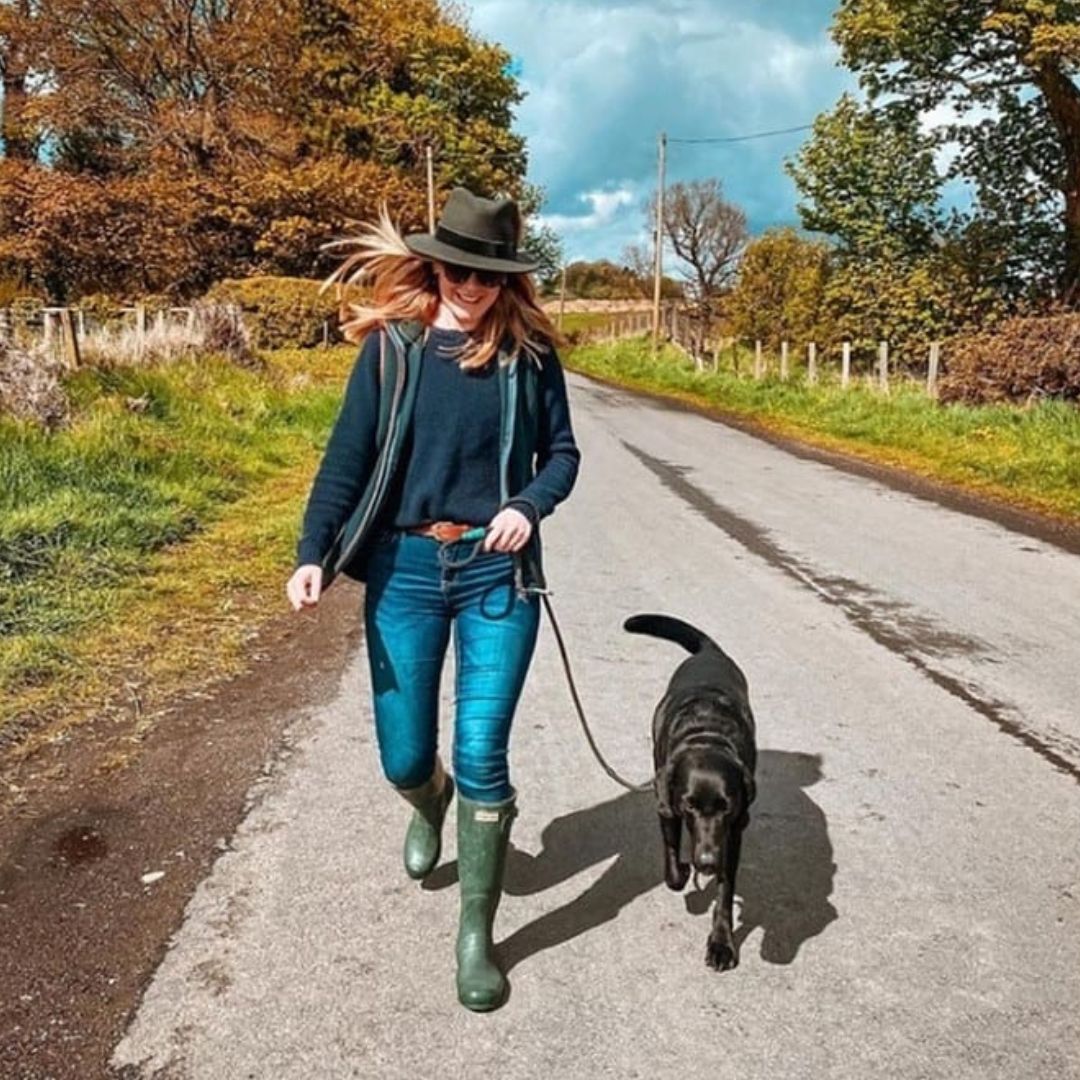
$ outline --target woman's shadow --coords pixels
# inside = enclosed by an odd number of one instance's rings
[[[751,809],[751,823],[744,836],[736,892],[741,901],[735,939],[740,945],[755,928],[763,929],[760,956],[769,963],[790,964],[804,942],[821,933],[838,915],[830,902],[835,866],[823,811],[803,791],[821,779],[821,760],[817,755],[766,750],[759,753],[757,772],[758,797]],[[554,819],[542,830],[542,851],[534,856],[510,846],[503,890],[512,895],[531,895],[557,885],[589,867],[614,857],[615,861],[578,897],[515,931],[497,947],[506,971],[534,954],[563,943],[610,920],[631,900],[663,884],[662,848],[654,798],[651,792],[628,792],[606,802]],[[712,880],[705,888],[685,893],[685,909],[696,916],[707,912],[716,896],[716,885]],[[440,889],[456,882],[456,863],[439,867],[425,882],[425,889]]]

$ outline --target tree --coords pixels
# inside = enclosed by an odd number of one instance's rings
[[[592,261],[577,260],[569,264],[566,269],[567,294],[575,298],[596,299],[625,299],[639,296],[639,283],[631,271],[608,260],[604,259]]]
[[[33,9],[31,0],[8,0],[0,5],[0,138],[3,142],[4,157],[21,160],[34,160],[38,149],[36,133],[28,122],[26,111],[29,78],[31,73],[33,42]]]
[[[831,249],[826,243],[801,236],[793,228],[780,228],[767,231],[749,243],[740,262],[737,281],[726,303],[726,311],[733,332],[738,337],[762,340],[775,349],[782,340],[801,341],[820,340],[825,291],[829,275]]]
[[[836,240],[823,302],[828,319],[819,336],[824,340],[851,340],[859,349],[871,350],[879,339],[888,338],[899,355],[906,351],[914,358],[927,342],[993,316],[1004,302],[1031,287],[1033,276],[1019,274],[1003,227],[941,209],[942,178],[934,163],[934,140],[921,130],[918,116],[905,107],[859,105],[850,95],[844,95],[833,110],[816,119],[812,136],[787,167],[800,192],[799,212],[804,226]]]
[[[935,168],[932,142],[919,131],[918,117],[907,111],[865,108],[845,93],[831,112],[821,114],[814,122],[812,136],[786,168],[801,194],[798,208],[804,229],[832,236],[845,256],[866,259],[918,259],[933,251],[946,223],[938,207],[942,181]]]
[[[685,262],[684,273],[693,299],[706,310],[731,277],[748,236],[745,215],[736,205],[724,201],[720,180],[708,180],[674,183],[664,194],[663,233],[678,258]],[[655,222],[657,201],[655,193],[649,203],[649,223]]]
[[[255,273],[322,275],[331,269],[319,246],[376,217],[383,201],[406,231],[427,227],[423,146],[435,142],[439,190],[464,182],[482,194],[510,193],[529,201],[523,140],[510,131],[512,107],[522,96],[508,70],[509,54],[471,34],[458,7],[435,0],[135,0],[122,4],[63,0],[32,0],[27,23],[38,87],[26,99],[21,121],[48,138],[49,161],[0,161],[0,257],[5,267],[61,300],[97,290],[131,294],[146,288],[186,297],[215,280]],[[0,62],[11,67],[12,13],[24,0],[0,0]]]
[[[58,166],[80,171],[92,168],[103,175],[163,163],[204,172],[226,162],[283,160],[296,148],[286,119],[299,29],[299,6],[292,0],[220,0],[128,0],[124,3],[87,4],[84,0],[35,0],[36,36],[48,81],[28,106],[40,127],[56,141]]]
[[[558,233],[549,225],[537,223],[535,219],[529,219],[526,223],[526,228],[522,248],[539,263],[539,269],[535,272],[542,289],[546,291],[551,289],[559,278],[564,260],[562,240]]]
[[[481,40],[469,30],[462,9],[434,0],[307,0],[304,9],[300,56],[295,75],[298,96],[302,100],[304,134],[313,151],[331,151],[409,169],[421,167],[428,144],[434,148],[437,186],[446,190],[458,183],[489,196],[504,191],[522,196],[526,158],[523,138],[511,131],[512,109],[523,97],[510,68],[511,55],[500,46]]]
[[[960,118],[937,128],[939,140],[955,142],[961,149],[950,171],[975,181],[977,198],[976,214],[1012,236],[1010,244],[1029,268],[1045,260],[1046,224],[1053,217],[1057,224],[1052,263],[1061,296],[1071,303],[1080,302],[1080,90],[1075,79],[1080,68],[1080,0],[880,0],[842,0],[832,29],[846,64],[856,71],[872,103],[894,99],[914,115],[924,116],[942,106],[951,106]],[[983,114],[976,124],[966,121]]]

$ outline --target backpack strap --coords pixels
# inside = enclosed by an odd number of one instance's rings
[[[387,349],[387,333],[384,327],[378,331],[380,338],[379,367],[378,373],[379,401],[376,435],[376,448],[380,451],[385,444],[390,421],[390,413],[391,395],[383,394],[382,390],[385,385],[393,385],[397,361],[397,349]]]

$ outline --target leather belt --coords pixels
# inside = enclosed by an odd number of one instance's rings
[[[476,527],[472,525],[445,521],[437,521],[407,528],[403,531],[413,534],[433,538],[443,543],[459,541],[466,533]]]

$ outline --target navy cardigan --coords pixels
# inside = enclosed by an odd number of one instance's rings
[[[380,490],[372,496],[371,485],[380,474],[380,428],[404,432],[411,422],[425,335],[417,324],[391,324],[384,343],[374,331],[365,339],[348,380],[344,398],[306,505],[296,565],[323,563],[363,498],[374,499],[377,520],[385,525],[397,509],[389,501],[394,475],[381,476]],[[580,457],[572,429],[563,372],[554,349],[547,348],[538,363],[522,354],[497,371],[500,390],[501,430],[499,506],[513,505],[528,515],[534,524],[535,577],[540,579],[538,522],[568,495],[576,479]],[[392,396],[380,348],[398,350],[394,356],[404,374],[400,393]],[[362,566],[323,567],[332,571],[341,570],[362,579]],[[390,463],[389,472],[396,475],[402,462],[398,458]],[[399,437],[394,448],[399,452],[403,439]]]

